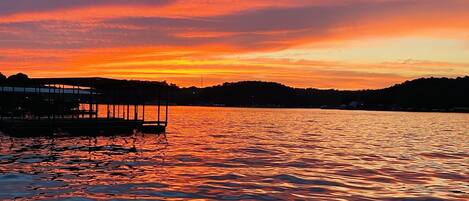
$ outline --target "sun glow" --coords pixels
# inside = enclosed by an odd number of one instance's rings
[[[455,77],[469,74],[469,29],[468,15],[469,2],[456,0],[442,2],[437,0],[404,2],[397,0],[382,1],[368,0],[356,2],[338,0],[326,1],[319,0],[311,1],[210,1],[189,1],[149,2],[105,1],[93,4],[87,3],[68,2],[61,4],[44,3],[39,6],[17,6],[12,3],[0,2],[0,71],[6,75],[22,71],[34,77],[95,76],[131,79],[164,80],[183,86],[198,85],[201,75],[207,84],[218,84],[226,81],[249,80],[261,80],[281,82],[291,86],[347,89],[384,87],[393,83],[424,76],[442,76]]]

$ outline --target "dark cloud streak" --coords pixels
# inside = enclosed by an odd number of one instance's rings
[[[0,15],[6,15],[22,13],[37,12],[51,11],[65,9],[82,8],[86,7],[101,6],[113,6],[117,5],[128,6],[158,6],[165,5],[169,4],[175,1],[167,0],[0,0]]]
[[[271,8],[247,11],[224,15],[201,18],[140,17],[126,17],[96,20],[95,24],[90,25],[82,21],[47,21],[0,23],[0,30],[18,30],[21,34],[16,33],[0,32],[0,45],[11,47],[16,46],[34,48],[81,48],[127,46],[160,45],[174,45],[179,46],[218,43],[225,43],[242,48],[259,48],[270,46],[280,48],[292,39],[324,37],[337,29],[351,28],[365,21],[383,21],[403,16],[411,17],[417,12],[430,14],[434,13],[467,11],[468,3],[456,0],[443,2],[438,0],[421,1],[417,0],[397,1],[361,1],[346,4],[281,8]],[[112,0],[59,0],[2,0],[0,4],[0,12],[8,10],[3,5],[9,5],[10,12],[18,11],[54,9],[80,6],[103,5],[110,5],[114,4],[125,5],[168,3],[167,1],[154,1],[148,0],[138,1]],[[190,32],[225,32],[231,34],[189,38],[180,35]]]

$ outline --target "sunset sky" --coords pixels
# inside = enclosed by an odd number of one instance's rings
[[[379,88],[413,78],[435,76],[455,77],[469,75],[469,0],[154,0],[0,0],[0,72],[7,75],[23,72],[33,77],[81,77],[98,76],[125,79],[164,80],[182,86],[201,85],[201,77],[205,86],[231,81],[248,80],[274,81],[297,87],[335,88],[344,89]]]

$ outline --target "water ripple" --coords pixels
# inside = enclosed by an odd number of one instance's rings
[[[321,110],[187,107],[171,107],[171,123],[165,136],[138,134],[122,136],[74,137],[61,136],[55,137],[17,138],[0,135],[0,200],[69,200],[73,201],[104,200],[325,200],[333,201],[354,200],[424,201],[431,200],[469,200],[469,114],[377,112]],[[148,115],[154,115],[156,108],[148,108]]]

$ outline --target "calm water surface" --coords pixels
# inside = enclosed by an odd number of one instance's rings
[[[171,107],[170,125],[166,136],[136,134],[132,136],[52,138],[48,137],[26,138],[16,138],[0,135],[0,200],[29,200],[33,199],[62,200],[126,200],[130,199],[147,200],[184,200],[188,199],[227,200],[249,199],[254,200],[469,200],[469,114],[463,114],[379,112],[291,109],[256,109],[189,107]]]

